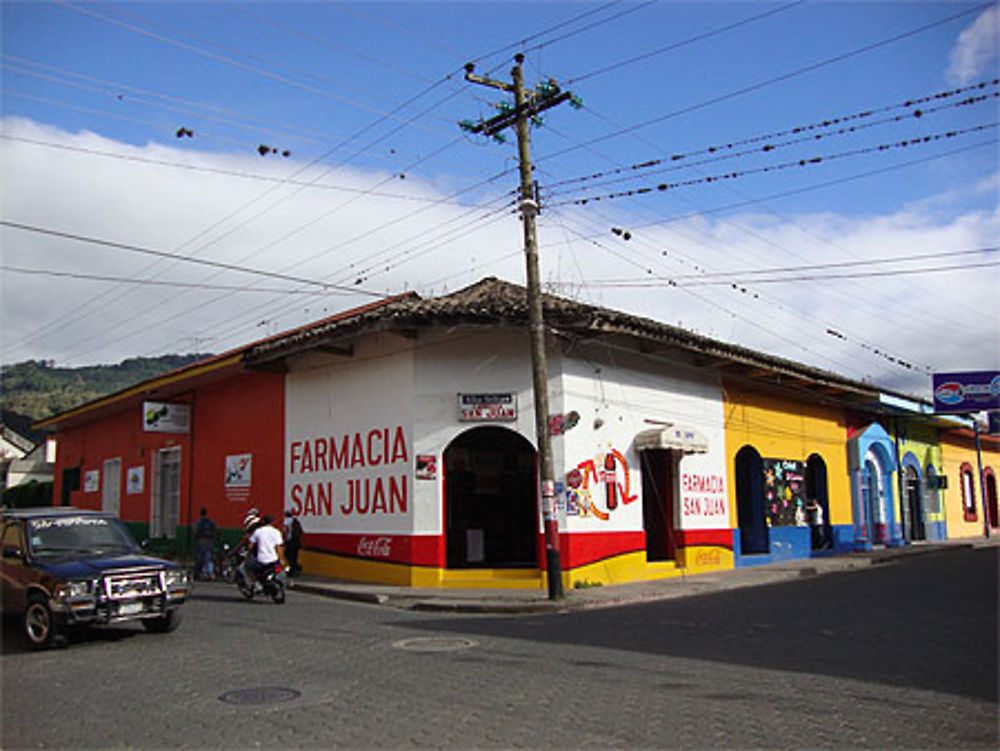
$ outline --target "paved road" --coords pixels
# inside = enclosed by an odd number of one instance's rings
[[[242,601],[234,588],[204,584],[187,607],[186,621],[176,633],[159,637],[134,628],[91,632],[75,639],[68,649],[36,654],[22,652],[10,625],[5,625],[2,655],[2,748],[147,748],[624,747],[997,748],[997,548],[915,558],[891,565],[738,591],[603,610],[540,616],[475,616],[408,612],[291,592],[285,606]],[[232,704],[218,697],[240,689],[292,689],[239,693],[244,700],[272,700],[265,704]]]

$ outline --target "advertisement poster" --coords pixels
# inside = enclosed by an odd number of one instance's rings
[[[980,371],[978,372],[943,373],[933,374],[933,389],[934,409],[935,413],[969,413],[985,410],[1000,410],[1000,371]]]
[[[138,466],[136,467],[131,467],[127,469],[126,484],[126,494],[131,495],[141,494],[144,490],[144,466]]]
[[[156,402],[144,402],[142,408],[142,423],[144,432],[178,433],[187,434],[190,429],[190,406],[181,404],[171,404]]]
[[[99,491],[100,481],[100,470],[88,470],[84,476],[84,492],[91,493]]]
[[[225,491],[228,498],[234,501],[246,500],[249,496],[252,483],[252,454],[228,455],[225,460]]]

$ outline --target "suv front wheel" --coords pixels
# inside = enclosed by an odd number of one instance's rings
[[[156,633],[165,633],[173,631],[180,625],[181,619],[181,613],[176,609],[167,611],[162,617],[150,619],[145,619],[142,621],[143,625],[149,632]]]
[[[64,639],[54,619],[46,598],[41,594],[36,592],[29,596],[23,619],[23,629],[26,642],[30,648],[38,650],[45,649]]]

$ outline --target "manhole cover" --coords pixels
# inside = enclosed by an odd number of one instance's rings
[[[393,647],[404,650],[422,652],[440,652],[457,651],[471,648],[477,645],[476,641],[470,639],[455,637],[422,637],[402,640],[393,643]]]
[[[256,687],[235,690],[225,693],[218,697],[222,701],[229,703],[241,705],[257,705],[278,703],[291,700],[300,696],[301,692],[290,688],[272,687]]]

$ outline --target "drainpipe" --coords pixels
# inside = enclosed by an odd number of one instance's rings
[[[901,535],[901,541],[903,545],[907,543],[906,507],[907,499],[905,496],[905,472],[901,460],[899,437],[899,422],[898,417],[893,417],[894,448],[897,467],[897,489],[899,500],[899,507]]]
[[[192,514],[195,467],[195,435],[196,413],[195,407],[196,395],[192,390],[190,403],[189,446],[189,470],[187,512],[187,548],[194,562],[193,526],[194,527]]]
[[[974,426],[975,442],[977,458],[978,471],[980,483],[980,504],[983,516],[984,532],[984,537],[989,538],[990,534],[990,527],[989,512],[987,506],[985,479],[982,462],[980,437],[978,420],[972,416]]]

